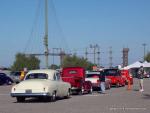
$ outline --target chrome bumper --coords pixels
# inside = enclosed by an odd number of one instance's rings
[[[11,93],[11,95],[10,93],[11,97],[20,97],[18,96],[23,97],[40,97],[47,96],[51,96],[51,94],[49,93],[28,93],[30,94],[26,93]]]

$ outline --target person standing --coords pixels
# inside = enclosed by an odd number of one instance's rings
[[[140,89],[138,90],[141,92],[145,91],[144,90],[143,82],[144,74],[144,70],[143,66],[141,66],[138,71],[138,76]]]
[[[100,76],[100,93],[105,94],[105,76],[104,71],[99,72],[101,73]]]

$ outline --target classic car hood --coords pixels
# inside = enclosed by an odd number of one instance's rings
[[[17,88],[22,89],[27,89],[25,88],[33,89],[31,88],[35,89],[38,89],[44,86],[48,86],[49,83],[50,85],[50,80],[40,79],[29,79],[31,80],[27,80],[23,81],[16,85]]]

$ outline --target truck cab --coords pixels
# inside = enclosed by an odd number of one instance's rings
[[[65,67],[67,68],[63,68],[62,71],[61,76],[63,81],[67,82],[71,84],[71,89],[72,93],[84,94],[85,93],[92,93],[93,89],[92,91],[92,83],[89,81],[85,81],[85,69],[81,67]]]

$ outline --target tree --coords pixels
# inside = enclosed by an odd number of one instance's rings
[[[89,70],[92,69],[92,68],[94,64],[90,63],[92,62],[87,61],[87,59],[85,59],[82,57],[83,58],[78,57],[75,55],[71,56],[66,56],[63,61],[62,66],[63,67],[74,67],[79,66],[80,67],[84,67],[84,68]]]
[[[148,62],[150,62],[150,53],[149,51],[145,57],[145,60]]]
[[[40,66],[40,60],[34,56],[30,55],[32,56],[26,56],[25,54],[21,53],[17,53],[15,57],[15,60],[11,68],[13,71],[17,71],[16,70],[20,71],[24,69],[25,68],[29,69],[27,70],[38,69]]]
[[[56,69],[61,68],[57,65],[53,64],[48,68],[52,69]]]

